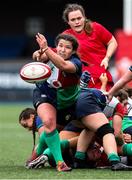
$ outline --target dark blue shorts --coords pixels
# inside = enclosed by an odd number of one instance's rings
[[[105,95],[103,95],[101,91],[97,89],[86,89],[81,91],[77,101],[76,110],[76,114],[78,119],[79,119],[85,116],[100,112],[102,112],[104,108],[106,105],[106,99]]]
[[[69,107],[59,110],[57,110],[56,99],[53,98],[53,96],[54,90],[52,94],[51,92],[50,97],[46,91],[45,89],[45,91],[42,95],[41,91],[37,88],[35,88],[33,92],[33,104],[36,109],[37,109],[37,108],[41,103],[45,103],[46,102],[51,104],[56,108],[57,114],[57,124],[64,126],[68,124],[71,120],[76,119],[76,113],[75,115],[76,109],[76,104],[74,104]],[[51,90],[52,92],[52,89]]]
[[[35,88],[33,91],[33,104],[36,109],[37,109],[37,107],[42,103],[46,103],[44,102],[52,104],[55,108],[57,107],[56,96],[55,92],[53,88],[50,88],[50,91],[48,88],[44,88],[43,93],[39,88]]]
[[[71,121],[75,119],[76,119],[76,113],[75,115],[76,108],[76,104],[73,105],[67,108],[59,110],[57,110],[57,124],[64,126],[65,126]]]
[[[81,128],[75,125],[75,122],[74,124],[72,120],[71,122],[70,122],[65,126],[63,130],[75,132],[79,132],[79,133],[85,128]]]

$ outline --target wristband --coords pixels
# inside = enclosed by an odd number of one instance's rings
[[[41,49],[42,53],[44,53],[47,49],[48,51],[48,47],[44,48],[46,49]]]

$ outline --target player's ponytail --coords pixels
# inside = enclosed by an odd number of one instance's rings
[[[33,122],[32,132],[33,138],[33,147],[32,152],[34,150],[36,141],[36,117],[35,115]]]
[[[93,30],[91,22],[93,22],[89,19],[87,19],[86,18],[85,23],[84,29],[87,34],[90,34]]]

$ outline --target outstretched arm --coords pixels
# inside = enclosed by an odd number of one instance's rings
[[[53,51],[48,46],[46,38],[41,34],[39,32],[36,36],[36,40],[38,43],[42,52],[45,53],[52,63],[61,70],[71,73],[77,72],[76,71],[76,66],[71,62],[67,60],[66,60],[62,57]]]
[[[116,83],[110,90],[108,93],[108,97],[110,101],[111,100],[113,96],[117,91],[123,87],[129,82],[132,80],[132,71],[130,70],[129,70],[120,78],[122,79],[119,79]]]

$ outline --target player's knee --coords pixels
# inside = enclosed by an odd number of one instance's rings
[[[106,124],[105,124],[98,128],[96,132],[97,137],[98,137],[102,139],[104,135],[111,133],[114,134],[114,129],[111,127],[109,123],[108,123]]]

